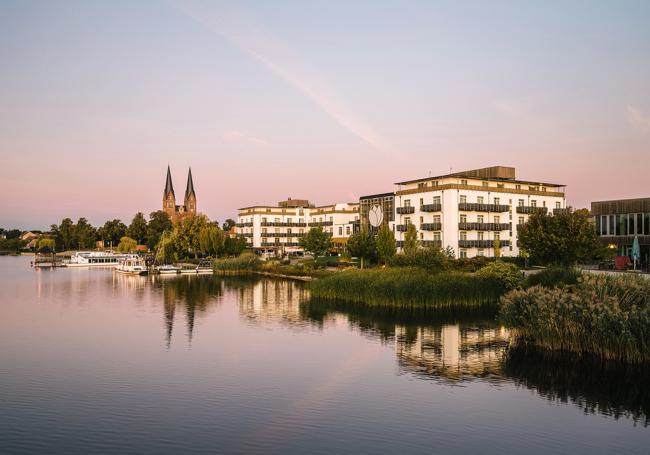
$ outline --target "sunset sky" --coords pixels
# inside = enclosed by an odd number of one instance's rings
[[[650,196],[650,1],[594,1],[236,1],[64,1],[40,2],[3,0],[0,11],[0,227],[43,228],[64,218],[86,216],[94,225],[116,217],[128,222],[137,210],[147,213],[160,208],[167,164],[171,167],[178,200],[184,192],[188,167],[192,167],[199,210],[213,219],[235,218],[237,207],[276,202],[287,197],[308,198],[317,204],[357,200],[360,195],[391,191],[396,181],[491,165],[515,166],[519,178],[567,184],[568,204],[583,208],[593,200]]]

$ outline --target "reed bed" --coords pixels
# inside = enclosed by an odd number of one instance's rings
[[[525,290],[515,290],[502,297],[500,307],[500,317],[504,324],[512,328],[516,340],[521,344],[531,344],[548,349],[595,355],[604,359],[636,363],[650,362],[650,282],[639,277],[584,274],[577,281],[577,285],[558,288],[546,288],[538,285]]]
[[[505,286],[497,279],[455,272],[431,273],[419,268],[410,267],[408,268],[390,268],[359,270],[347,270],[315,281],[310,284],[311,296],[320,299],[333,299],[376,306],[390,306],[398,308],[410,308],[425,307],[436,308],[479,307],[483,305],[495,305],[501,295],[505,293]]]
[[[213,262],[213,268],[216,273],[227,274],[246,273],[250,273],[259,268],[261,261],[253,254],[243,254],[238,257],[218,259]]]
[[[528,287],[539,285],[550,288],[561,287],[568,285],[574,285],[578,283],[578,280],[583,274],[577,269],[573,267],[559,266],[551,266],[541,271],[528,276],[525,281],[525,286]]]

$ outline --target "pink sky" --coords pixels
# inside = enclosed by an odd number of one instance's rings
[[[182,199],[188,166],[192,166],[199,210],[219,221],[236,216],[237,207],[276,202],[287,197],[308,198],[318,204],[356,200],[361,195],[393,190],[393,182],[470,168],[497,165],[515,166],[519,178],[566,183],[569,204],[584,208],[593,200],[650,196],[650,30],[650,6],[642,4],[596,6],[589,10],[510,4],[464,8],[454,2],[414,3],[409,10],[398,3],[308,6],[303,4],[252,2],[236,9],[218,2],[180,2],[88,6],[83,2],[64,2],[54,5],[10,2],[0,21],[0,227],[43,228],[64,218],[85,216],[95,225],[116,217],[128,221],[137,210],[147,213],[160,208],[167,163],[171,166],[176,194]]]

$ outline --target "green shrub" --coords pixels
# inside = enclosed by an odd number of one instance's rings
[[[554,350],[564,350],[579,353],[591,353],[606,359],[640,362],[650,362],[650,282],[640,277],[599,275],[585,274],[577,280],[577,285],[558,288],[532,287],[526,290],[514,290],[501,298],[500,316],[504,324],[513,329],[513,334],[518,341]]]
[[[417,267],[431,271],[442,271],[448,269],[448,263],[449,261],[442,249],[435,247],[429,247],[425,248],[421,248],[410,254],[399,253],[393,256],[389,259],[389,264],[394,267]]]
[[[333,299],[363,303],[370,305],[382,305],[398,307],[476,307],[489,304],[495,304],[500,296],[506,291],[500,280],[459,273],[429,273],[425,270],[415,267],[402,267],[400,268],[380,268],[364,270],[345,270],[315,281],[310,284],[311,295],[316,298]]]
[[[480,277],[488,278],[492,278],[500,281],[507,290],[515,289],[521,286],[523,279],[522,273],[516,265],[499,261],[490,263],[479,270],[476,275]]]
[[[525,283],[526,287],[531,287],[536,285],[540,285],[547,288],[560,287],[567,285],[576,285],[581,275],[581,272],[573,267],[553,266],[528,276]]]
[[[213,263],[213,267],[215,271],[228,272],[251,271],[258,269],[261,263],[260,259],[255,254],[249,253],[244,253],[239,256],[234,258],[227,258],[215,260]]]
[[[451,262],[451,267],[455,270],[466,272],[476,272],[491,262],[493,262],[493,260],[487,257],[481,256],[477,256],[472,258],[462,258],[456,259]]]

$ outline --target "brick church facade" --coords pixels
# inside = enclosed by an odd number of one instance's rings
[[[166,181],[163,198],[163,209],[169,216],[172,222],[175,223],[190,214],[196,214],[196,196],[193,184],[191,168],[189,170],[183,205],[176,205],[176,200],[169,166],[168,165]]]

